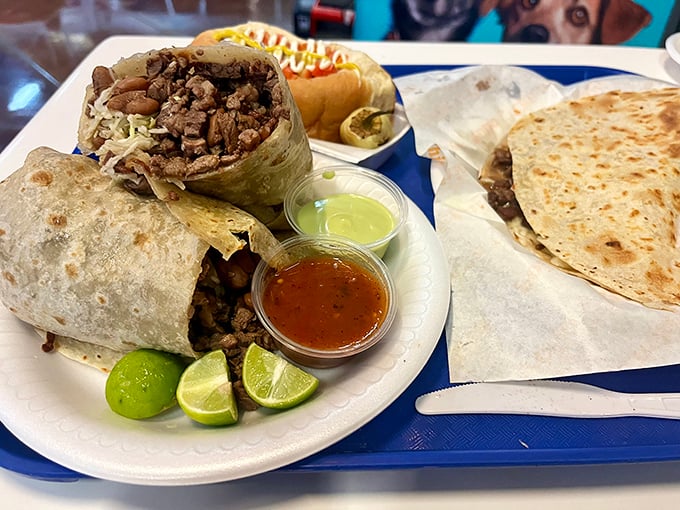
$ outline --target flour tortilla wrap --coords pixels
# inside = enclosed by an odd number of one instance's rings
[[[218,198],[253,212],[265,222],[275,217],[289,183],[312,169],[312,155],[299,112],[286,81],[275,58],[263,51],[237,45],[220,46],[162,49],[124,58],[110,68],[97,68],[93,73],[93,83],[87,87],[79,128],[78,146],[84,154],[98,154],[104,172],[114,177],[138,182],[145,176],[180,184],[197,193]],[[135,106],[120,100],[128,93],[137,94]],[[133,84],[132,77],[142,77],[141,85]],[[142,88],[136,91],[126,91],[130,87]]]
[[[512,176],[516,198],[539,244],[546,248],[564,270],[578,275],[616,293],[653,308],[668,309],[680,303],[680,88],[637,92],[612,92],[561,103],[523,118],[508,133],[508,144],[512,157]]]
[[[191,358],[199,356],[190,332],[190,317],[194,309],[192,301],[209,252],[220,256],[214,248],[175,218],[164,203],[154,197],[140,197],[101,173],[95,160],[81,155],[67,155],[42,147],[31,152],[22,167],[0,184],[0,297],[4,305],[19,318],[41,331],[55,335],[54,347],[66,355],[102,368],[109,368],[122,353],[145,347],[176,353]],[[267,254],[278,242],[258,220],[235,208],[221,213],[222,224],[212,227],[222,240],[217,248],[225,260],[249,248],[251,252]]]

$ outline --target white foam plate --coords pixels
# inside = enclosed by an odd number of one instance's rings
[[[393,328],[377,346],[342,367],[315,371],[322,384],[313,398],[300,406],[284,412],[261,411],[245,413],[237,426],[211,429],[194,424],[178,409],[146,421],[127,420],[111,412],[104,399],[105,374],[52,353],[42,353],[38,336],[3,307],[0,311],[0,421],[22,442],[50,460],[84,474],[109,480],[148,485],[189,485],[233,480],[269,471],[307,457],[348,436],[388,407],[408,386],[426,364],[443,330],[450,294],[447,261],[430,222],[412,202],[407,222],[384,256],[395,279],[399,309]],[[170,43],[174,40],[127,37],[106,41],[92,52],[0,156],[0,178],[19,167],[30,150],[43,144],[68,153],[75,147],[77,122],[86,85],[94,65],[115,63],[121,56]]]

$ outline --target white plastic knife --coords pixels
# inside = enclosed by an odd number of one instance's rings
[[[676,419],[680,419],[680,393],[627,393],[617,392],[582,383],[544,380],[535,381],[476,383],[453,386],[419,396],[414,404],[418,412],[428,415],[441,414],[517,414],[555,416],[579,418],[595,418],[635,416]]]

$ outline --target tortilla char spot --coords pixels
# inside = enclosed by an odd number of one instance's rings
[[[107,300],[105,296],[99,295],[97,296],[97,300],[100,304],[104,305],[107,304]]]
[[[645,175],[641,173],[636,171],[623,176],[623,180],[627,182],[639,182],[639,181],[644,179]]]
[[[658,189],[650,189],[652,190],[648,190],[648,192],[653,200],[661,207],[665,207],[665,203],[663,198],[663,194],[662,190]]]
[[[77,266],[73,264],[67,263],[64,267],[65,271],[68,277],[75,278],[78,276],[78,271]]]
[[[17,283],[15,278],[13,274],[7,271],[3,271],[3,276],[10,284],[14,286]]]
[[[5,230],[1,228],[0,229],[0,236],[4,236],[7,233],[6,230]]]
[[[673,279],[668,277],[660,266],[653,261],[650,264],[650,269],[646,272],[645,277],[652,287],[658,287],[662,288],[667,286],[673,283]]]
[[[60,316],[53,316],[53,319],[61,325],[66,325],[66,322],[64,318]]]
[[[618,94],[614,93],[603,94],[598,96],[594,96],[593,100],[597,106],[606,109],[611,109],[615,104],[618,98]]]
[[[67,217],[63,215],[59,214],[50,214],[47,219],[47,223],[52,226],[60,228],[67,226]]]
[[[30,176],[30,181],[35,184],[39,186],[48,186],[52,183],[53,179],[53,174],[45,170],[41,170],[34,173]]]
[[[488,81],[484,80],[479,80],[475,85],[478,91],[484,91],[489,89],[490,85]]]
[[[680,105],[672,102],[668,102],[663,109],[659,114],[659,118],[662,124],[668,131],[679,130],[680,128]]]
[[[133,243],[136,246],[142,247],[146,242],[147,243],[149,239],[149,237],[146,233],[140,232],[136,232],[134,236]]]
[[[677,158],[680,157],[680,144],[676,143],[672,143],[667,146],[665,151],[664,152],[673,158]]]
[[[633,218],[641,214],[639,210],[638,209],[634,209],[630,212],[629,217]]]
[[[601,236],[593,243],[588,244],[584,246],[585,251],[600,256],[604,266],[616,265],[617,266],[630,264],[636,261],[638,257],[635,252],[625,248],[616,236],[611,234]]]

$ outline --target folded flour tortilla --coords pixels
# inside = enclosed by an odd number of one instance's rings
[[[312,169],[312,155],[300,115],[285,78],[274,57],[260,50],[233,44],[227,45],[156,50],[122,59],[110,68],[99,67],[94,70],[92,84],[87,87],[79,128],[78,145],[82,153],[99,155],[103,171],[116,178],[131,181],[137,186],[146,177],[179,184],[194,192],[224,200],[251,212],[267,223],[276,219],[289,183]]]
[[[101,173],[95,160],[81,155],[67,155],[41,146],[30,153],[23,166],[0,184],[0,299],[11,312],[40,331],[55,336],[54,347],[66,355],[102,368],[110,368],[122,353],[145,347],[176,353],[191,358],[197,357],[190,331],[193,298],[208,251],[218,249],[225,260],[246,249],[266,259],[278,242],[261,222],[235,207],[223,208],[213,214],[212,234],[222,241],[213,247],[175,217],[165,203],[153,197],[143,197],[130,191]]]
[[[514,219],[510,226],[516,238],[563,270],[586,279],[623,296],[653,308],[668,309],[680,304],[680,129],[680,89],[673,88],[638,92],[612,92],[561,103],[523,118],[509,132],[507,142],[512,158],[512,178],[514,194],[528,225]]]

